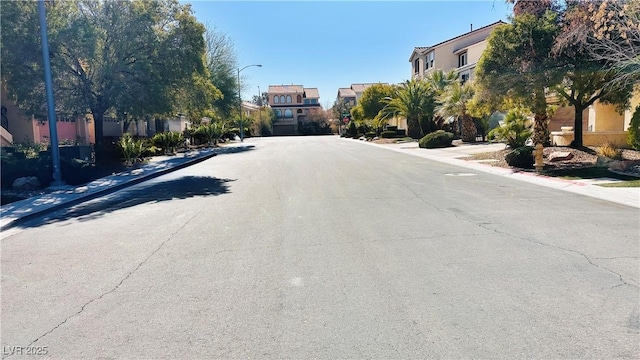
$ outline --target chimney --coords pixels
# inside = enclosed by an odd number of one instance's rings
[[[473,29],[473,25],[471,22],[470,26],[470,30],[472,33]]]

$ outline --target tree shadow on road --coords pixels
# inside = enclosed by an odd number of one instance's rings
[[[214,177],[194,176],[186,176],[181,178],[152,184],[148,186],[137,186],[129,188],[85,202],[78,204],[67,209],[59,210],[30,221],[23,223],[20,227],[26,228],[63,221],[75,218],[81,221],[89,221],[118,210],[143,204],[205,196],[215,196],[229,193],[228,183],[236,180],[230,179],[219,179]]]

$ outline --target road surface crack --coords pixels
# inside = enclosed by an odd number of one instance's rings
[[[196,217],[201,213],[198,211],[179,228],[175,231],[164,241],[157,246],[156,249],[140,262],[129,272],[111,289],[105,292],[98,297],[90,300],[83,305],[82,306],[79,311],[69,316],[57,325],[38,337],[26,346],[30,347],[34,344],[66,323],[72,318],[79,316],[91,304],[100,300],[104,297],[118,290],[126,280],[127,280],[136,272],[152,257],[157,253],[183,229]],[[11,357],[10,355],[5,358]]]
[[[483,228],[488,230],[492,230],[497,233],[503,235],[530,242],[540,245],[580,255],[591,265],[595,267],[615,275],[618,276],[619,280],[621,283],[614,286],[612,288],[624,285],[640,288],[637,284],[627,282],[622,274],[607,268],[596,263],[590,258],[585,254],[577,250],[566,248],[559,246],[546,243],[536,240],[530,238],[522,237],[511,234],[494,229],[491,228],[478,223],[476,225]]]

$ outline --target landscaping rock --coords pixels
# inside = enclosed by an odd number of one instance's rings
[[[13,182],[12,187],[13,190],[25,191],[36,190],[42,186],[38,178],[34,176],[30,176],[28,177],[22,177],[18,178]]]
[[[554,152],[549,155],[549,160],[550,162],[563,161],[571,160],[574,156],[571,152]]]

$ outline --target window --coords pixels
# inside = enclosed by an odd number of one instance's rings
[[[278,96],[274,96],[274,103],[277,104],[279,103],[279,98]]]
[[[281,118],[282,116],[282,114],[280,110],[278,109],[276,109],[275,112],[276,118]],[[277,100],[277,95],[276,98]]]
[[[292,97],[289,95],[287,95],[286,100],[287,103],[292,103]]]
[[[280,96],[280,101],[281,103],[285,103],[285,96],[283,95]]]
[[[297,114],[301,114],[302,113],[302,109],[298,109],[296,112]]]
[[[301,95],[297,95],[297,103],[301,103],[302,101],[302,97]]]
[[[291,109],[286,109],[284,113],[284,118],[293,118],[293,113]]]
[[[417,60],[414,60],[414,73],[419,73],[419,59],[415,59]]]
[[[462,84],[466,83],[469,79],[470,78],[470,74],[468,73],[464,73],[466,74],[461,74],[460,79]]]
[[[458,56],[458,67],[461,67],[467,65],[467,53],[465,52]]]
[[[318,102],[317,101],[319,100],[315,99],[311,99],[311,104],[317,104]]]
[[[434,67],[434,59],[435,57],[434,52],[432,52],[428,54],[428,67],[430,68]]]
[[[310,100],[308,99],[304,99],[304,104],[310,104]]]
[[[305,109],[304,112],[305,115],[308,115],[309,114],[309,110],[307,109]]]

